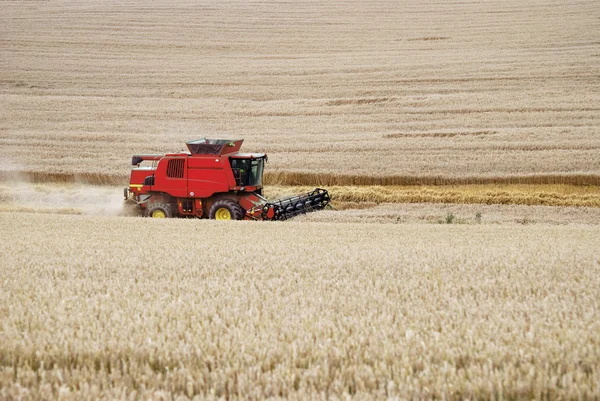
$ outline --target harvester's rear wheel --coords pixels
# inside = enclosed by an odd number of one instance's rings
[[[158,203],[151,206],[150,206],[147,212],[147,216],[153,218],[169,218],[173,217],[172,209],[170,204],[166,204]]]
[[[232,200],[226,199],[221,200],[217,201],[212,205],[210,209],[209,214],[210,219],[223,220],[241,220],[244,215],[243,209],[236,203]]]

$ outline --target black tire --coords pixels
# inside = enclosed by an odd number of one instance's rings
[[[174,217],[174,213],[170,204],[157,203],[150,205],[146,213],[146,217],[157,218],[170,218]]]
[[[211,207],[209,213],[209,219],[226,220],[241,220],[244,216],[244,212],[242,208],[235,201],[228,199],[222,199],[215,202]],[[222,210],[227,210],[229,218],[223,218],[228,215]]]

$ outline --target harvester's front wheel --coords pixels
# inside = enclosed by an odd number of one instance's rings
[[[169,218],[173,217],[172,208],[171,210],[171,205],[158,203],[153,205],[149,208],[147,212],[147,216],[153,218]]]
[[[211,207],[209,213],[210,219],[223,220],[240,220],[243,218],[244,214],[243,210],[238,204],[231,200],[227,199],[223,199],[215,202]]]

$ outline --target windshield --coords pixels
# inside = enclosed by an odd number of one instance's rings
[[[241,186],[258,186],[262,185],[262,180],[264,165],[264,158],[252,159],[235,159],[231,158],[230,161],[234,176],[236,181],[236,185]]]

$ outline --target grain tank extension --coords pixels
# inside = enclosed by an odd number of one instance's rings
[[[157,218],[174,217],[192,217],[222,220],[285,220],[297,215],[325,208],[331,202],[327,190],[317,188],[310,192],[270,202],[262,196],[262,184],[264,165],[267,160],[267,154],[257,153],[239,153],[243,140],[221,140],[201,139],[187,142],[188,152],[184,152],[160,155],[156,154],[136,155],[132,156],[132,169],[129,187],[124,190],[125,199],[135,201],[146,216]],[[145,161],[151,162],[150,166],[140,166]]]

